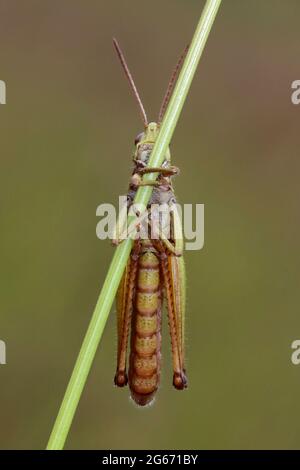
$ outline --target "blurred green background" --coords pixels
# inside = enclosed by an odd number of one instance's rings
[[[291,104],[291,82],[300,78],[299,39],[300,2],[296,0],[224,0],[211,34],[172,143],[173,163],[182,169],[174,184],[181,203],[205,203],[205,249],[186,253],[188,284],[187,327],[187,362],[189,389],[182,393],[171,388],[170,337],[164,323],[162,384],[155,405],[148,409],[136,409],[128,399],[128,390],[113,387],[116,357],[116,330],[114,310],[110,316],[65,448],[136,449],[299,448],[300,420],[300,368],[291,364],[291,342],[300,337],[299,246],[299,171],[299,130],[300,108]],[[7,365],[0,366],[0,448],[32,449],[45,447],[113,252],[110,242],[96,239],[96,207],[103,202],[115,203],[128,187],[134,138],[142,128],[139,114],[111,44],[113,34],[120,40],[151,120],[155,120],[171,71],[182,49],[190,40],[205,2],[197,0],[134,1],[0,0],[0,78],[7,84],[7,104],[0,107],[1,163],[0,169],[1,253],[0,338],[7,344]]]

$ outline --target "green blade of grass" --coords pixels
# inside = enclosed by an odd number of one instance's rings
[[[62,450],[64,445],[96,352],[123,273],[132,247],[132,239],[126,239],[118,247],[115,252],[83,342],[67,388],[47,446],[48,450]],[[207,0],[185,59],[173,93],[161,125],[160,131],[156,141],[148,163],[149,167],[157,167],[161,165],[169,145],[197,67],[216,15],[222,0]],[[151,196],[152,188],[148,186],[138,188],[134,203],[146,206]],[[143,178],[151,181],[156,179],[157,174],[151,173]]]

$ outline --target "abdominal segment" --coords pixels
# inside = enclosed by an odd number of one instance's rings
[[[139,256],[136,281],[136,293],[133,301],[131,347],[129,369],[129,385],[133,399],[139,406],[144,406],[152,402],[159,385],[160,373],[161,345],[161,315],[162,293],[162,283],[160,271],[160,261],[156,254],[151,250],[147,250]]]

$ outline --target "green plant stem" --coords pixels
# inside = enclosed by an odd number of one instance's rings
[[[132,239],[125,239],[118,247],[115,252],[104,283],[76,362],[47,446],[47,450],[62,450],[65,442],[85,384],[111,308],[132,247]],[[173,134],[203,50],[218,10],[222,0],[207,0],[189,49],[172,96],[166,112],[148,164],[151,167],[157,167],[161,165]],[[151,196],[152,188],[148,186],[139,188],[135,198],[135,203],[146,206]],[[151,173],[143,178],[152,181],[156,179],[157,174]]]

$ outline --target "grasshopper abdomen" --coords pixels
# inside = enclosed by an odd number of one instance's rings
[[[142,406],[150,404],[159,385],[160,373],[161,349],[161,307],[162,299],[161,284],[160,261],[158,257],[150,243],[146,241],[141,241],[141,253],[138,260],[138,267],[136,279],[136,292],[133,304],[131,339],[131,347],[129,369],[129,385],[131,392],[131,396],[136,403]]]

